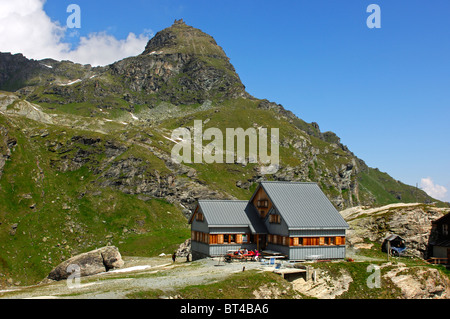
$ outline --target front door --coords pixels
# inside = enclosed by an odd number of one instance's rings
[[[258,236],[257,234],[258,239],[257,246],[257,250],[260,251],[264,250],[266,248],[267,244],[266,235],[259,234]]]

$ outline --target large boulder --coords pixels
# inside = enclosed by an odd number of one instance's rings
[[[81,277],[93,275],[113,269],[122,267],[124,263],[117,247],[113,246],[107,246],[75,256],[67,260],[60,264],[51,271],[47,278],[56,281],[67,279],[74,271],[79,269],[79,274]]]
[[[179,257],[185,257],[191,253],[191,239],[187,239],[184,243],[180,244],[179,248],[177,250],[176,255]]]

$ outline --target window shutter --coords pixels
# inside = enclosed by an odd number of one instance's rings
[[[217,234],[217,243],[219,244],[223,244],[224,242],[224,238],[223,234],[219,234],[218,236]]]
[[[241,244],[242,244],[242,234],[237,234],[236,237],[236,243]]]

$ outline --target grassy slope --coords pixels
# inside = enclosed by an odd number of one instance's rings
[[[161,200],[142,201],[135,195],[128,195],[109,188],[97,189],[92,167],[84,166],[74,171],[62,172],[55,169],[52,164],[56,155],[48,151],[45,146],[46,137],[37,136],[30,138],[21,131],[16,129],[0,117],[0,124],[6,125],[17,140],[17,145],[10,160],[6,164],[0,183],[0,272],[27,284],[43,279],[54,266],[71,255],[109,244],[117,245],[124,255],[134,255],[151,256],[164,252],[169,253],[189,236],[189,230],[180,208]],[[47,128],[50,132],[49,136],[61,133],[60,129]],[[15,235],[10,235],[11,227],[16,222],[18,226]],[[102,159],[103,154],[95,154],[93,161]],[[29,128],[32,121],[26,121],[20,125]],[[129,153],[138,153],[135,149],[130,149]],[[82,135],[90,135],[86,131]]]
[[[386,173],[382,172],[377,169],[370,168],[368,170],[360,173],[358,177],[358,180],[362,194],[364,200],[369,200],[370,197],[374,198],[377,206],[381,206],[393,203],[427,202],[436,202],[438,206],[448,206],[444,203],[433,199],[424,192],[424,191],[412,186],[404,184],[394,179]]]

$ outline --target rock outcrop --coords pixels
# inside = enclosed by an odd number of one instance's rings
[[[441,275],[438,270],[427,267],[415,267],[413,270],[407,267],[403,264],[399,263],[396,267],[386,273],[383,277],[388,278],[401,290],[402,298],[405,299],[446,299],[450,298],[450,280],[445,275]],[[388,263],[382,266],[390,266],[390,264]]]
[[[176,252],[176,255],[179,257],[185,257],[191,254],[191,239],[187,239],[185,242],[180,245]]]
[[[124,263],[117,247],[113,246],[107,246],[75,256],[60,264],[52,270],[48,276],[48,279],[57,281],[67,279],[72,274],[75,269],[79,269],[81,277],[93,275],[113,269],[122,267]]]
[[[1,126],[0,124],[0,179],[2,176],[3,170],[6,163],[10,158],[13,150],[14,148],[17,144],[17,140],[9,135],[8,132],[9,134],[7,127]]]
[[[409,253],[421,258],[427,258],[428,244],[433,221],[441,217],[449,209],[430,206],[420,204],[393,204],[377,208],[365,209],[360,207],[348,208],[340,213],[349,224],[350,228],[347,233],[347,244],[351,247],[358,248],[366,239],[372,242],[377,242],[381,244],[386,237],[391,234],[396,234],[404,239]]]

